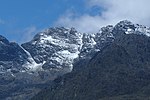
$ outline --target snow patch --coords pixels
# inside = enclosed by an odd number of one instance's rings
[[[72,53],[67,50],[62,50],[64,51],[59,51],[53,55],[55,56],[51,58],[52,60],[57,61],[62,67],[63,64],[68,65],[68,66],[70,69],[71,72],[73,68],[73,63],[74,59],[79,57],[79,53],[81,52],[78,51],[74,53]]]
[[[21,48],[25,51],[28,56],[28,61],[22,66],[28,69],[29,71],[33,71],[42,70],[42,65],[45,64],[45,60],[43,63],[37,64],[33,58],[32,57],[30,53],[21,46]]]
[[[135,30],[128,28],[126,32],[124,33],[129,34],[133,34],[135,32],[133,31]]]

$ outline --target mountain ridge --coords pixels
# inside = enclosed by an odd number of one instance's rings
[[[1,36],[0,37],[0,48],[1,54],[0,52],[1,57],[7,58],[10,58],[6,60],[2,59],[0,61],[0,72],[1,74],[0,79],[2,82],[0,85],[2,87],[6,87],[6,92],[7,96],[6,96],[2,94],[1,97],[6,98],[4,97],[16,98],[20,96],[25,99],[29,97],[32,97],[34,93],[37,90],[42,90],[39,88],[34,88],[40,85],[41,83],[41,88],[48,80],[48,82],[53,80],[57,77],[67,73],[69,72],[81,70],[85,68],[84,66],[87,66],[93,57],[95,55],[105,47],[108,45],[112,44],[115,40],[127,34],[129,35],[131,34],[144,35],[148,37],[150,36],[150,28],[142,25],[130,23],[132,22],[125,20],[120,22],[116,25],[115,26],[109,25],[105,27],[102,27],[99,32],[95,33],[88,34],[79,32],[73,28],[69,29],[68,28],[60,27],[51,28],[47,29],[43,32],[38,33],[32,40],[26,43],[22,43],[20,47],[17,43],[9,42],[5,37]],[[27,90],[23,87],[22,87],[18,84],[15,87],[16,83],[22,83],[23,83],[23,86],[28,86],[30,87],[30,85],[34,84],[35,87],[31,88],[32,92],[30,96],[22,95],[31,89]],[[21,87],[20,90],[16,92],[12,89],[17,87]],[[12,93],[7,94],[8,91],[10,91],[7,87],[11,88]],[[10,60],[11,55],[13,56]]]

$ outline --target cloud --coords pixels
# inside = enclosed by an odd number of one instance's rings
[[[95,15],[94,16],[88,13],[82,14],[84,15],[78,16],[77,17],[75,16],[79,14],[70,11],[61,16],[56,22],[55,24],[60,26],[73,27],[77,28],[79,31],[84,32],[97,32],[100,28],[101,27],[110,24],[115,24],[122,20],[126,20],[125,19],[132,21],[134,23],[144,24],[145,25],[150,26],[150,10],[149,8],[150,0],[87,0],[86,5],[88,9],[91,9],[95,6],[100,8],[101,9],[100,12]]]
[[[33,36],[38,32],[40,31],[34,26],[30,26],[32,27],[28,27],[20,31],[19,31],[22,35],[19,42],[22,43],[24,43],[32,40]]]
[[[6,36],[8,35],[8,39],[12,42],[16,42],[20,44],[25,43],[31,41],[36,34],[40,32],[42,32],[46,29],[45,28],[41,29],[43,28],[39,28],[35,26],[27,26],[29,27],[21,28],[16,28],[18,29],[14,28],[14,30],[11,29],[6,32],[7,35]]]
[[[5,24],[5,21],[0,18],[0,24]]]

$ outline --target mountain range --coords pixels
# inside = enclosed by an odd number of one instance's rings
[[[46,29],[44,32],[37,33],[32,40],[26,43],[19,45],[17,43],[8,41],[4,36],[0,36],[0,98],[3,100],[28,100],[32,98],[32,100],[99,100],[132,100],[144,98],[148,100],[149,98],[150,74],[150,34],[150,28],[143,25],[135,24],[129,21],[125,20],[120,22],[114,26],[110,25],[103,27],[96,33],[80,33],[74,28],[55,27]]]

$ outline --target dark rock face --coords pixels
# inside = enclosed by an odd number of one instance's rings
[[[0,37],[0,63],[1,67],[0,68],[1,68],[0,72],[5,71],[8,69],[22,69],[21,65],[24,65],[22,64],[26,63],[28,57],[27,55],[21,47],[16,43],[10,42],[5,38],[1,36]]]
[[[4,37],[0,35],[0,39],[1,43],[8,44],[9,44],[9,41]]]
[[[20,59],[20,61],[22,57],[22,60],[27,58],[27,55],[26,54],[20,47],[17,43],[12,43],[11,41],[11,43],[5,38],[1,36],[0,37],[0,54],[1,58],[0,56],[0,61],[15,61]]]
[[[25,69],[21,66],[25,63],[26,63],[28,57],[26,53],[24,51],[18,44],[13,42],[9,42],[7,39],[2,36],[0,36],[0,89],[1,87],[0,92],[0,98],[3,99],[9,96],[10,96],[11,92],[14,92],[17,88],[16,85],[18,84],[14,84],[15,78],[13,74],[17,73],[21,70],[23,70]],[[16,89],[13,88],[15,88],[16,86]]]

